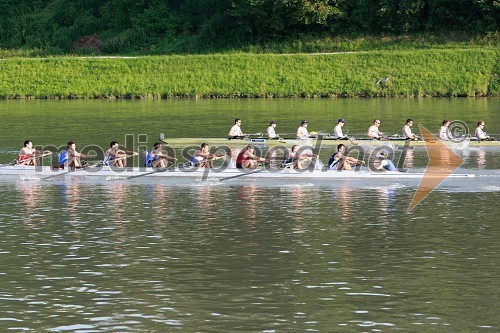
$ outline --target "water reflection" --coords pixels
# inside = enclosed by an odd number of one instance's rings
[[[38,218],[37,214],[38,208],[39,203],[38,202],[42,195],[42,187],[39,183],[24,182],[20,182],[17,187],[20,196],[23,203],[17,207],[21,216],[23,222],[26,228],[32,229],[37,227],[37,223]]]
[[[341,219],[341,221],[347,221],[353,217],[354,212],[352,208],[352,204],[353,200],[357,200],[353,197],[354,193],[353,190],[346,186],[340,188],[334,192],[337,206],[336,210],[337,214]]]
[[[187,187],[167,186],[161,182],[143,185],[121,183],[88,185],[70,181],[62,185],[28,182],[15,185],[0,183],[0,194],[10,202],[0,202],[0,255],[3,261],[0,277],[0,293],[5,311],[3,326],[6,330],[59,331],[167,331],[173,329],[192,331],[266,331],[377,331],[389,329],[411,331],[417,323],[423,331],[435,330],[452,332],[489,325],[494,329],[500,327],[495,311],[500,306],[494,279],[500,272],[495,264],[500,226],[490,213],[498,202],[498,193],[480,193],[470,200],[470,194],[435,192],[425,206],[418,206],[410,216],[405,213],[413,191],[395,183],[371,183],[363,187],[340,182],[334,187],[315,184],[287,184],[275,189],[254,184],[218,186],[208,184]]]
[[[485,168],[486,164],[487,155],[485,150],[483,149],[479,149],[477,152],[477,158],[476,156],[477,163],[477,167],[481,169]]]
[[[257,213],[258,209],[262,209],[262,207],[259,207],[257,203],[258,197],[258,189],[256,185],[247,185],[243,186],[237,186],[237,197],[240,204],[238,208],[241,212],[240,213],[245,219],[247,224],[251,225],[257,222]]]
[[[162,223],[167,220],[170,213],[169,210],[170,203],[169,200],[169,194],[172,189],[160,183],[154,183],[146,186],[146,196],[147,200],[144,204],[150,206],[150,214],[148,214],[152,219],[156,223]]]
[[[414,149],[405,149],[403,153],[404,159],[403,164],[403,168],[408,169],[415,167],[414,160],[415,158],[414,153],[415,155]]]

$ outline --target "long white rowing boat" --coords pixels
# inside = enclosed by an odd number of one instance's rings
[[[172,147],[184,147],[188,145],[194,145],[198,146],[203,143],[207,143],[212,146],[244,146],[249,144],[267,146],[287,146],[295,144],[317,146],[317,145],[328,146],[336,146],[341,143],[350,146],[354,145],[365,146],[380,146],[384,145],[407,146],[413,147],[424,146],[426,142],[422,140],[405,140],[400,138],[396,138],[387,140],[372,140],[365,138],[352,138],[348,140],[336,140],[331,137],[314,138],[302,140],[298,139],[287,139],[273,140],[260,137],[248,137],[239,139],[219,138],[166,138],[162,140]],[[467,139],[467,140],[456,142],[448,141],[444,143],[451,147],[463,147],[467,146],[474,147],[500,147],[500,141],[496,140],[492,141],[480,141]],[[430,141],[430,143],[435,143],[435,141]]]
[[[117,180],[150,179],[148,180],[175,179],[207,180],[224,181],[238,178],[245,179],[261,179],[265,180],[276,179],[289,181],[300,180],[351,180],[363,179],[368,180],[396,180],[407,179],[420,180],[425,174],[421,172],[416,173],[406,172],[373,172],[365,169],[361,170],[339,171],[323,169],[306,170],[284,169],[268,169],[244,170],[232,168],[221,169],[187,168],[180,167],[164,169],[143,168],[133,167],[128,168],[94,167],[72,171],[60,169],[52,169],[47,166],[2,166],[0,170],[0,177],[14,177],[25,180],[50,180],[70,178],[76,177],[86,179]],[[471,173],[453,174],[447,178],[471,178],[476,176]],[[438,171],[425,175],[428,177],[443,178],[442,174]]]

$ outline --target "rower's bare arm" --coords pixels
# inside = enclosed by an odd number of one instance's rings
[[[138,155],[138,153],[134,151],[130,150],[120,150],[120,152],[127,155],[134,156]]]

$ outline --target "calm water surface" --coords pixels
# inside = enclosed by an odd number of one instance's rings
[[[145,182],[91,183],[75,179],[42,182],[2,178],[0,182],[0,320],[4,331],[61,332],[160,332],[181,330],[191,332],[272,332],[295,331],[339,332],[498,332],[500,328],[499,245],[500,225],[498,221],[500,190],[498,179],[481,189],[441,187],[408,214],[407,209],[416,188],[393,182],[352,187],[347,183],[334,186],[307,182],[264,186],[245,181],[220,185],[197,183],[181,186]],[[500,133],[497,99],[460,99],[384,100],[301,100],[145,101],[16,101],[0,102],[0,110],[8,121],[1,125],[0,158],[3,163],[11,160],[26,136],[41,144],[53,144],[73,139],[82,144],[105,144],[126,134],[148,134],[152,143],[160,131],[174,137],[191,130],[194,136],[224,136],[233,118],[240,115],[252,131],[262,131],[270,118],[278,121],[285,131],[295,130],[297,120],[306,118],[329,129],[340,115],[352,120],[352,132],[364,131],[374,117],[382,115],[388,128],[398,129],[407,114],[438,126],[443,114],[473,124],[478,116],[485,120],[490,133]],[[497,149],[471,148],[457,151],[465,159],[464,168],[497,175],[500,168],[500,153]],[[426,151],[416,149],[411,162],[416,169],[426,166]]]

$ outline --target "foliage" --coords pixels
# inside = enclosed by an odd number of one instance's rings
[[[500,5],[499,1],[478,0],[248,0],[35,0],[4,0],[0,14],[0,49],[38,49],[51,53],[155,54],[176,53],[203,53],[245,49],[252,45],[264,45],[297,42],[319,36],[325,40],[348,36],[384,35],[399,36],[408,34],[419,35],[445,36],[451,32],[467,31],[469,37],[497,34],[500,17]],[[83,39],[97,40],[90,48],[79,42]]]

